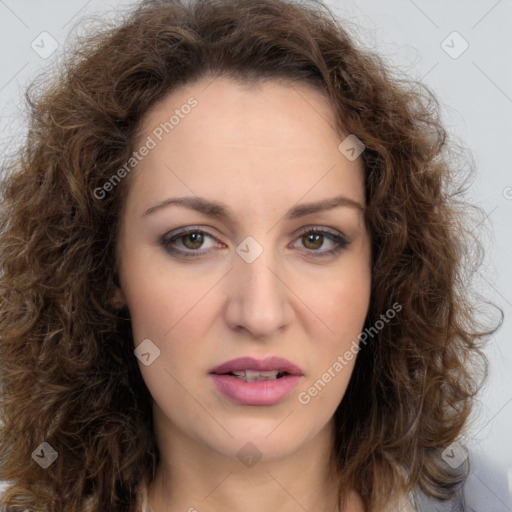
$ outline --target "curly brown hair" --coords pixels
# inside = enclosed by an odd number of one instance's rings
[[[364,214],[372,243],[372,280],[371,301],[365,327],[371,326],[394,302],[403,306],[399,316],[387,323],[359,354],[348,389],[335,414],[336,439],[332,462],[339,472],[340,505],[346,489],[357,489],[369,511],[378,510],[394,492],[417,489],[443,500],[451,496],[466,476],[452,473],[439,454],[465,432],[474,397],[488,372],[483,343],[498,329],[477,323],[477,294],[470,288],[472,275],[481,263],[481,246],[473,230],[481,210],[464,201],[463,193],[470,176],[456,167],[457,155],[441,123],[437,99],[425,85],[398,75],[378,55],[360,48],[326,6],[316,2],[305,4],[284,0],[165,0],[144,2],[116,27],[108,27],[84,38],[59,66],[58,80],[27,92],[31,122],[26,141],[19,153],[3,165],[2,210],[0,221],[0,350],[1,378],[0,479],[10,483],[0,503],[16,510],[87,511],[134,511],[141,483],[153,477],[160,457],[153,433],[151,398],[136,360],[128,310],[118,310],[110,303],[117,286],[115,248],[128,178],[100,198],[96,192],[131,158],[141,117],[157,102],[181,85],[204,78],[224,76],[247,82],[283,79],[290,83],[307,83],[323,93],[333,107],[339,132],[353,134],[363,141],[367,208]],[[45,471],[31,459],[33,452],[44,441],[58,451],[58,459]]]

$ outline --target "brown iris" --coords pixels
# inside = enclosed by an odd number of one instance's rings
[[[196,232],[192,232],[194,233],[189,233],[185,235],[182,237],[184,245],[189,249],[199,249],[204,241],[204,236],[202,233]],[[190,246],[185,242],[189,240],[192,240],[192,246]]]
[[[322,246],[323,240],[323,234],[318,234],[313,233],[306,235],[302,236],[303,241],[307,239],[307,243],[304,243],[305,247],[311,249],[318,249]],[[314,246],[315,247],[308,247],[307,245],[310,241]],[[312,241],[313,238],[316,238],[316,240]],[[320,242],[319,244],[317,243]]]

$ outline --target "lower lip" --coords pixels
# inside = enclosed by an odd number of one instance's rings
[[[289,375],[279,379],[255,382],[246,382],[230,375],[226,375],[210,374],[218,390],[226,397],[236,403],[244,405],[252,405],[259,406],[272,405],[277,403],[284,399],[299,382],[303,376],[297,375]]]

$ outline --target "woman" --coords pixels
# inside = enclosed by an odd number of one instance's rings
[[[32,122],[24,150],[5,172],[1,226],[1,305],[2,417],[0,478],[11,483],[0,504],[40,510],[114,511],[219,510],[397,511],[418,509],[417,493],[447,501],[460,491],[468,467],[462,440],[473,398],[485,376],[486,361],[480,347],[493,330],[477,324],[464,275],[471,252],[466,212],[459,202],[444,132],[431,93],[392,76],[378,57],[358,48],[324,6],[276,0],[210,0],[188,3],[177,1],[144,2],[120,26],[89,37],[66,62],[59,81],[31,100]]]

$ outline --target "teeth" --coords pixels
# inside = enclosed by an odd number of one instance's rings
[[[275,380],[280,372],[279,370],[267,371],[240,370],[231,372],[234,376],[246,382],[255,382],[269,380]]]

